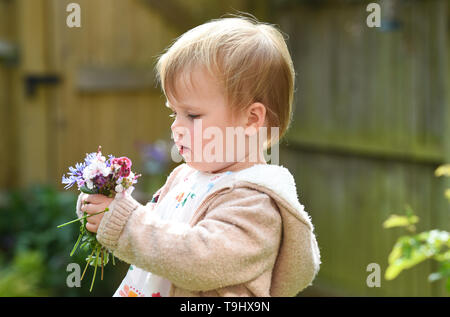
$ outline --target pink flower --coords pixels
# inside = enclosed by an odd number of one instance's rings
[[[119,168],[120,166],[119,175],[121,177],[128,177],[131,171],[131,167],[132,163],[130,159],[126,157],[119,157],[121,158],[116,158],[112,159],[111,163],[114,167]]]
[[[131,168],[132,163],[130,159],[126,157],[122,157],[118,158],[113,158],[111,162],[113,164],[117,164],[121,166],[124,166],[128,168]]]

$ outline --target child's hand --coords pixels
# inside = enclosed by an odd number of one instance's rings
[[[81,203],[81,210],[89,214],[93,214],[101,212],[105,210],[110,204],[114,199],[100,194],[93,194],[89,195],[86,195],[83,199]],[[103,213],[98,214],[87,218],[86,229],[92,232],[96,233],[98,229],[100,223],[103,217]]]

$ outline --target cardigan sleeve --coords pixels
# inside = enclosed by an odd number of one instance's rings
[[[115,256],[124,261],[135,265],[145,270],[166,278],[179,287],[194,291],[205,291],[242,283],[252,280],[264,272],[271,269],[275,262],[281,238],[281,217],[277,206],[269,195],[250,188],[238,187],[229,192],[221,194],[214,198],[204,218],[192,227],[188,224],[169,222],[161,219],[150,210],[156,206],[151,203],[144,206],[135,201],[131,196],[114,200],[110,206],[110,212],[105,215],[100,224],[97,236],[98,241],[113,251]]]

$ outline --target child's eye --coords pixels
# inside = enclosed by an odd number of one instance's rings
[[[189,115],[187,116],[191,119],[194,119],[200,117],[200,115]],[[175,118],[177,114],[175,113],[177,112],[173,112],[173,113],[169,115],[169,117],[174,118]]]

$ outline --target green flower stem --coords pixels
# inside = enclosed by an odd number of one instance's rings
[[[84,270],[80,280],[83,280],[84,275],[88,266],[89,266],[92,256],[95,251],[95,249],[93,249],[93,250],[89,257],[87,261],[87,263]]]
[[[90,292],[91,292],[93,287],[96,275],[98,263],[99,250],[98,246],[96,250],[95,262],[95,266],[93,278],[91,283]]]
[[[82,233],[80,233],[76,242],[76,243],[73,248],[70,254],[71,257],[77,248],[80,242],[82,237]]]
[[[104,252],[103,248],[100,250],[101,254],[101,280],[103,280],[104,264],[104,254],[105,250]]]
[[[93,216],[106,212],[110,209],[108,208],[106,208],[106,209],[100,212],[93,214],[84,216],[80,218],[78,218],[63,224],[57,226],[57,228],[60,228],[69,224],[77,222],[90,217]]]

